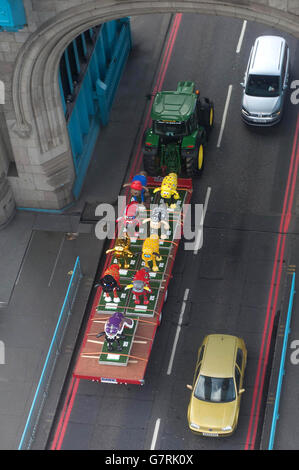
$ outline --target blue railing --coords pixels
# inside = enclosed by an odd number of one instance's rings
[[[268,450],[272,450],[273,448],[277,421],[279,417],[278,410],[279,412],[279,407],[281,391],[282,386],[283,376],[285,372],[284,368],[286,352],[287,348],[288,337],[290,330],[290,324],[292,312],[293,302],[294,297],[295,293],[295,273],[293,273],[290,295],[288,309],[287,317],[284,336],[283,346],[280,365],[276,394],[273,415],[270,436]]]
[[[44,405],[58,356],[59,356],[64,336],[72,310],[73,305],[76,297],[77,292],[82,276],[80,261],[79,257],[77,257],[64,301],[48,352],[37,388],[34,397],[27,420],[21,439],[18,450],[30,449],[35,437],[39,419]]]
[[[120,79],[132,46],[130,24],[129,18],[123,18],[119,20],[114,20],[103,24],[100,29],[87,65],[78,87],[78,94],[73,97],[72,107],[67,114],[67,124],[76,175],[76,179],[73,188],[73,194],[78,200],[101,126],[107,126],[110,112]],[[64,110],[67,111],[67,105],[63,91],[62,76],[60,72],[59,82]],[[68,76],[72,73],[67,58],[67,53],[65,53],[67,77],[71,89],[73,78]],[[76,38],[73,42],[74,48],[76,47]]]

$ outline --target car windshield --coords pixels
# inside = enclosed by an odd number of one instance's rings
[[[275,97],[279,96],[279,78],[280,77],[276,76],[251,75],[250,74],[245,91],[247,95],[261,97]]]
[[[197,382],[194,392],[194,396],[199,399],[204,401],[221,403],[225,402],[229,402],[235,400],[236,396],[235,391],[234,381],[232,377],[228,378],[218,378],[200,375]]]
[[[160,121],[156,121],[153,123],[155,135],[156,134],[173,137],[171,136],[183,136],[187,134],[186,122],[180,122]]]

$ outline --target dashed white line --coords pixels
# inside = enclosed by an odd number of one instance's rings
[[[244,20],[243,23],[239,39],[236,50],[237,55],[239,53],[241,49],[244,36],[247,24],[247,20]]]
[[[29,242],[25,251],[25,254],[22,260],[20,268],[15,282],[15,285],[18,285],[21,275],[25,262],[26,259],[29,252],[30,247],[35,233],[35,231],[32,231],[31,233]]]
[[[232,84],[230,84],[228,88],[228,91],[225,105],[222,119],[220,131],[218,139],[217,146],[219,149],[221,142],[223,133],[227,116],[228,109],[232,91]]]
[[[188,298],[189,293],[189,289],[187,288],[184,293],[184,297],[180,313],[178,324],[174,341],[170,359],[167,371],[167,375],[170,375],[172,370],[173,362],[177,345],[181,328],[183,317],[185,310],[186,306],[186,302]]]
[[[206,193],[204,205],[201,217],[200,225],[196,238],[194,248],[194,254],[198,254],[198,252],[202,244],[203,229],[204,221],[207,209],[210,196],[211,192],[211,187],[208,187]]]
[[[52,271],[48,285],[49,288],[51,284],[53,279],[56,268],[60,255],[65,238],[65,235],[63,235],[63,237],[61,241],[60,245],[56,258]]]
[[[159,417],[156,421],[153,435],[151,445],[150,450],[154,450],[155,448],[156,443],[158,435],[161,420]]]

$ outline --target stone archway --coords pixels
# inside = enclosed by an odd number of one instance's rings
[[[71,189],[74,176],[70,146],[61,101],[57,78],[60,58],[67,45],[79,34],[85,30],[98,24],[121,17],[153,13],[179,12],[231,16],[261,22],[278,28],[299,37],[299,8],[297,0],[195,0],[191,1],[185,0],[162,1],[154,0],[104,0],[82,1],[72,0],[69,4],[74,6],[61,12],[45,23],[31,35],[20,51],[15,64],[12,86],[12,92],[15,121],[11,123],[11,136],[12,146],[16,149],[27,148],[27,157],[38,176],[35,183],[36,191],[54,193],[52,199],[43,203],[45,208],[60,209],[72,201]],[[36,207],[42,207],[40,202]]]

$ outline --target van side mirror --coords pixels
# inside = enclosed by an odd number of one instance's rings
[[[239,395],[240,395],[245,392],[245,389],[240,389],[239,391]]]
[[[188,389],[192,391],[193,389],[191,385],[188,384],[186,385],[187,389]]]
[[[245,83],[243,82],[241,82],[240,85],[244,88],[245,87]]]

